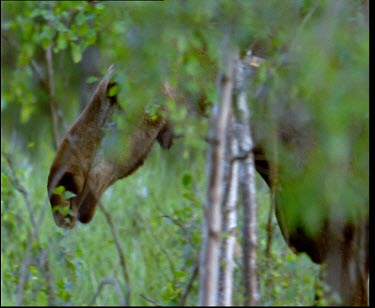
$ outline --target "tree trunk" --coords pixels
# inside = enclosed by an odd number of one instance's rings
[[[227,59],[225,68],[226,72],[222,76],[219,81],[219,86],[221,105],[216,104],[211,119],[211,123],[210,142],[208,154],[208,199],[204,211],[203,234],[200,261],[200,284],[199,305],[209,306],[217,305],[218,299],[219,257],[220,251],[221,229],[221,207],[223,199],[223,184],[225,143],[225,139],[230,107],[232,99],[233,77],[234,58],[230,55]]]
[[[258,294],[256,268],[257,230],[257,206],[255,180],[255,166],[253,150],[254,146],[250,130],[250,116],[244,84],[246,73],[245,69],[246,65],[240,62],[236,67],[236,89],[235,112],[238,124],[239,155],[240,159],[240,185],[244,207],[243,218],[243,224],[242,237],[243,242],[244,288],[245,305],[250,306],[256,306],[258,302]]]
[[[233,280],[233,273],[235,265],[234,258],[234,252],[236,241],[237,215],[237,211],[236,207],[237,203],[238,187],[238,177],[239,161],[231,158],[238,156],[238,142],[235,133],[235,124],[234,117],[231,117],[230,130],[227,135],[228,136],[227,143],[227,153],[226,162],[228,166],[226,174],[226,178],[228,178],[228,183],[223,204],[223,215],[222,230],[224,233],[220,261],[220,284],[219,305],[224,306],[232,306]]]

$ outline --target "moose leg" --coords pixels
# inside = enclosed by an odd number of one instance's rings
[[[329,286],[329,290],[326,292],[325,297],[329,302],[332,298],[332,295],[336,293],[340,296],[340,302],[333,302],[332,304],[351,306],[368,306],[368,279],[369,275],[368,270],[368,221],[366,221],[355,225],[348,222],[341,231],[340,239],[336,238],[336,241],[332,240],[326,259],[326,268],[323,277],[325,284]],[[331,233],[331,239],[335,238]]]

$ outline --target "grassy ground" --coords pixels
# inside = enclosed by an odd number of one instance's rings
[[[197,157],[191,157],[177,146],[169,151],[163,151],[156,145],[145,165],[132,176],[118,182],[104,194],[103,203],[111,215],[126,261],[130,284],[131,305],[153,305],[152,301],[164,305],[177,305],[190,279],[200,248],[202,205],[206,197],[205,188],[205,153]],[[104,278],[117,282],[123,294],[126,286],[118,252],[111,229],[100,208],[89,225],[78,224],[73,230],[62,230],[54,224],[46,193],[46,186],[49,167],[54,155],[53,151],[46,148],[44,158],[31,161],[21,152],[13,156],[20,181],[30,196],[36,217],[44,215],[39,228],[39,248],[48,253],[48,257],[56,303],[63,305],[88,305]],[[314,280],[318,270],[306,256],[296,256],[286,247],[274,218],[273,223],[275,228],[270,260],[266,260],[264,252],[267,237],[266,230],[269,208],[269,193],[259,178],[259,211],[259,232],[258,275],[261,305],[312,305]],[[14,305],[29,234],[31,230],[29,215],[22,195],[13,188],[6,176],[2,173],[2,208],[1,305]],[[47,305],[47,291],[43,272],[39,270],[37,259],[34,257],[28,269],[28,280],[26,284],[22,303],[26,305]],[[95,300],[93,305],[120,305],[119,292],[113,284],[105,284],[103,290]],[[240,305],[242,297],[241,280],[241,259],[238,255],[237,261],[234,304]],[[197,303],[198,278],[196,279],[185,304],[193,305]],[[38,246],[35,242],[30,254],[35,256]]]

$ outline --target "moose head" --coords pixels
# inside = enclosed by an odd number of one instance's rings
[[[73,228],[77,219],[83,223],[88,223],[94,215],[97,205],[106,189],[116,181],[131,174],[142,165],[156,139],[165,148],[169,148],[172,143],[171,127],[165,116],[165,109],[161,108],[159,113],[155,116],[150,116],[144,113],[136,123],[129,136],[120,136],[122,131],[114,131],[112,117],[115,111],[119,109],[116,96],[110,96],[110,89],[116,85],[110,80],[114,70],[112,65],[98,85],[89,103],[75,122],[68,130],[63,138],[51,167],[48,179],[48,195],[52,207],[54,220],[58,226],[65,228]],[[111,155],[105,148],[108,133],[125,142],[119,142],[122,146],[116,149],[116,155]]]

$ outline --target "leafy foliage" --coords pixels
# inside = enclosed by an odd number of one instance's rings
[[[33,215],[39,219],[39,238],[30,240],[33,229],[25,201],[10,179],[6,161],[2,161],[1,186],[2,252],[1,297],[2,305],[15,305],[21,278],[26,275],[22,305],[48,305],[49,284],[40,262],[42,252],[46,253],[52,280],[54,303],[58,305],[87,305],[92,299],[102,279],[114,277],[124,291],[126,286],[111,230],[103,215],[97,215],[91,223],[70,231],[60,230],[54,224],[46,196],[46,187],[48,172],[55,153],[52,144],[45,55],[49,47],[53,52],[57,104],[68,124],[78,115],[78,84],[98,82],[96,75],[80,81],[81,67],[87,48],[95,44],[100,49],[104,73],[110,64],[115,63],[117,87],[112,87],[110,95],[119,94],[119,103],[126,113],[117,120],[120,127],[126,129],[140,112],[167,103],[176,134],[180,136],[169,152],[161,151],[156,145],[141,171],[109,188],[102,201],[112,215],[128,265],[133,304],[150,305],[149,299],[164,305],[179,305],[193,272],[199,254],[201,235],[202,208],[206,198],[206,137],[211,104],[218,99],[216,82],[217,74],[222,65],[222,56],[229,44],[239,45],[243,54],[249,48],[268,59],[249,88],[249,95],[253,100],[260,89],[268,89],[259,100],[265,104],[250,104],[259,133],[266,135],[277,128],[278,112],[302,106],[312,117],[316,135],[323,147],[313,149],[309,154],[309,168],[316,171],[311,178],[305,178],[296,172],[287,148],[280,147],[280,153],[289,176],[286,180],[294,192],[283,194],[283,200],[295,221],[302,219],[301,210],[309,212],[309,222],[313,228],[321,219],[313,207],[321,209],[323,196],[341,205],[344,211],[354,216],[368,208],[361,204],[353,209],[353,201],[365,199],[368,194],[368,54],[368,25],[361,1],[211,1],[117,2],[77,1],[2,2],[2,71],[3,75],[1,100],[2,120],[2,151],[12,153],[18,179],[24,186],[33,205]],[[270,257],[265,256],[269,194],[259,180],[259,248],[258,255],[261,298],[260,305],[311,305],[317,269],[306,256],[296,256],[288,250],[273,219],[275,231]],[[96,305],[118,305],[120,301],[115,287],[110,285],[94,300]],[[239,251],[235,276],[236,291],[233,304],[242,305],[241,274],[241,260]],[[177,103],[163,95],[161,85],[167,80],[172,88],[181,89]],[[186,301],[186,305],[196,305],[198,296],[198,282],[195,278]],[[323,180],[334,189],[320,192],[315,184]],[[315,198],[312,207],[296,208],[301,204],[305,205],[306,196]],[[319,167],[324,160],[336,171],[331,174]],[[28,251],[31,257],[26,270],[24,251]],[[356,152],[355,161],[350,161],[349,152]],[[231,34],[231,41],[224,40],[226,33]],[[347,182],[347,172],[355,178]]]

